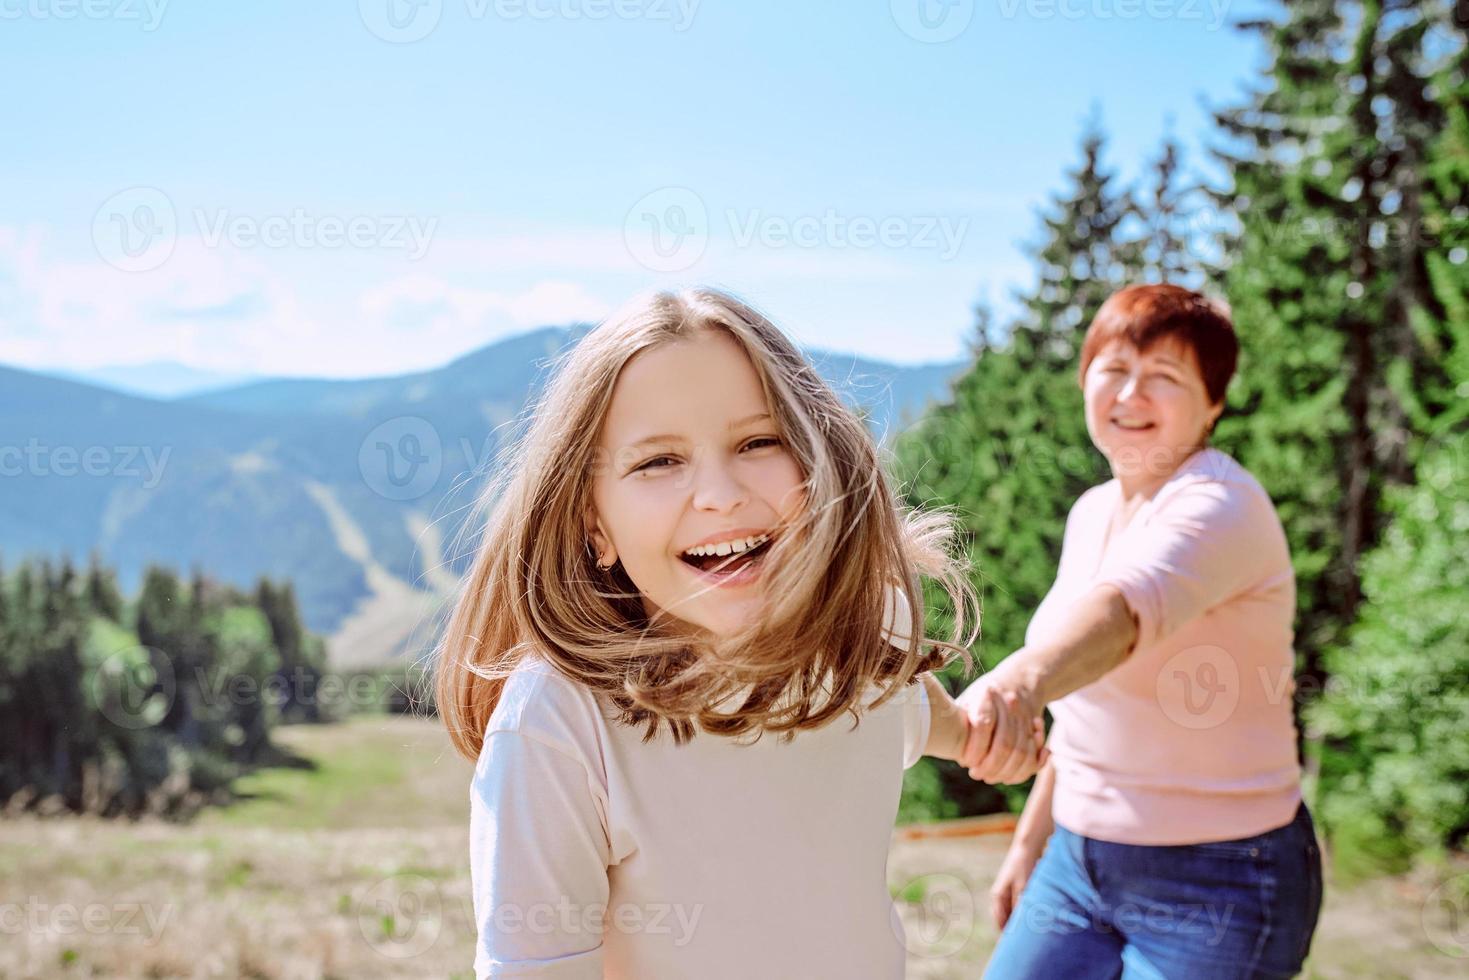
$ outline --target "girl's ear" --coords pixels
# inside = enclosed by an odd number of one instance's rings
[[[602,528],[600,520],[593,514],[588,514],[585,523],[585,528],[594,559],[599,565],[605,568],[610,568],[617,560],[616,550]]]

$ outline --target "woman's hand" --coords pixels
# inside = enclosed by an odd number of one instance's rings
[[[968,769],[972,778],[993,783],[1022,783],[1041,768],[1049,754],[1044,750],[1044,728],[1039,706],[1030,690],[1002,666],[974,681],[959,697],[957,703],[968,714],[971,734],[958,761]]]
[[[992,710],[977,718],[975,713],[950,697],[940,681],[930,672],[920,678],[929,695],[931,724],[928,741],[924,750],[924,755],[953,760],[970,769],[973,776],[978,761],[986,758],[992,749],[998,712]],[[1028,745],[1025,754],[1038,757],[1037,768],[1049,758],[1049,751],[1044,748],[1045,733],[1042,719],[1034,718],[1030,735],[1033,745]],[[1013,782],[1023,781],[1031,773],[1027,772]],[[1014,719],[1006,718],[1006,725]]]
[[[1018,905],[1024,889],[1045,847],[1044,841],[1034,845],[1017,837],[1009,848],[990,891],[991,913],[997,929],[1002,930]]]

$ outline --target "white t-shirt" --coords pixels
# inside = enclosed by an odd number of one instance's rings
[[[849,712],[784,744],[768,733],[755,742],[698,732],[690,743],[676,747],[665,728],[653,742],[642,742],[644,728],[619,725],[606,704],[538,658],[525,660],[507,681],[489,724],[471,788],[471,865],[477,936],[476,977],[625,978],[629,980],[902,978],[905,960],[903,928],[888,892],[886,863],[905,769],[917,761],[929,736],[929,706],[922,682],[915,681],[879,708],[864,712],[855,730]]]

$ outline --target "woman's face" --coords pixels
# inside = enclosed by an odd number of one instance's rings
[[[1124,339],[1114,340],[1097,353],[1086,372],[1084,387],[1086,421],[1092,441],[1111,463],[1114,474],[1120,478],[1166,478],[1201,444],[1224,406],[1210,403],[1194,350],[1185,343],[1166,337],[1142,352]]]
[[[780,435],[754,368],[738,342],[721,330],[656,346],[633,357],[620,372],[600,435],[589,530],[603,565],[618,561],[641,593],[648,616],[662,612],[721,636],[748,622],[761,603],[758,559],[738,577],[716,580],[680,557],[692,546],[756,537],[793,520],[805,504],[803,475]]]

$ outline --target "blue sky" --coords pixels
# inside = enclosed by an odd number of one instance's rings
[[[0,134],[0,363],[72,368],[167,359],[230,372],[350,376],[418,370],[538,324],[596,319],[645,286],[713,282],[753,299],[802,343],[912,363],[961,356],[977,298],[1000,305],[1032,275],[1021,245],[1035,236],[1035,211],[1075,159],[1080,126],[1095,104],[1111,137],[1109,162],[1133,178],[1167,127],[1194,149],[1209,135],[1204,105],[1233,103],[1261,65],[1256,43],[1228,26],[1258,6],[1236,0],[257,0],[0,0]]]

